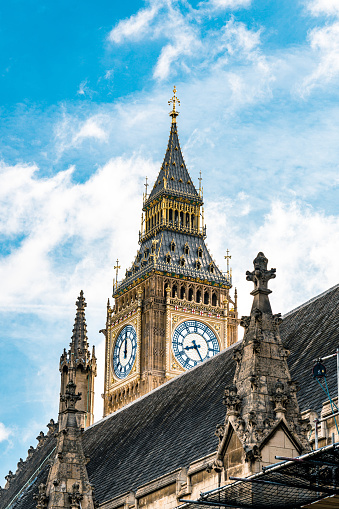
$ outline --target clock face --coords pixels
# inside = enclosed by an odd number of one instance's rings
[[[136,357],[137,343],[137,337],[136,332],[133,326],[127,324],[121,331],[118,336],[114,347],[113,354],[113,369],[115,374],[117,378],[122,379],[126,377],[130,372],[134,363]]]
[[[182,323],[175,329],[172,340],[172,345],[174,354],[180,365],[187,369],[189,369],[201,362],[212,357],[220,351],[218,340],[212,330],[204,323],[194,320],[190,320]]]

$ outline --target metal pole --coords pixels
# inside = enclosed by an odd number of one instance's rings
[[[315,424],[315,448],[317,451],[318,447],[318,419],[316,419],[314,420]]]
[[[338,346],[336,350],[337,362],[337,390],[338,394],[337,407],[337,411],[339,408],[339,349]]]

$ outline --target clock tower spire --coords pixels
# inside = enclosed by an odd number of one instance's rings
[[[232,284],[230,272],[224,274],[216,264],[205,244],[206,227],[203,223],[203,201],[201,187],[197,191],[189,174],[180,147],[177,126],[179,100],[174,86],[173,95],[169,102],[173,109],[169,114],[172,119],[167,149],[157,178],[149,193],[144,194],[142,222],[139,238],[139,248],[132,264],[114,290],[115,305],[107,307],[104,403],[104,416],[112,412],[186,370],[191,368],[237,341],[237,329],[238,323],[236,303],[229,294]]]

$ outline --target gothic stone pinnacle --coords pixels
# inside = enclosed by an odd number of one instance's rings
[[[256,310],[258,310],[263,313],[267,313],[272,314],[271,308],[268,296],[271,292],[267,287],[268,281],[276,277],[276,269],[274,268],[267,270],[267,266],[268,260],[262,252],[259,252],[257,256],[253,261],[254,267],[254,271],[251,272],[249,271],[246,272],[246,280],[254,282],[254,289],[250,294],[254,296],[251,314]]]

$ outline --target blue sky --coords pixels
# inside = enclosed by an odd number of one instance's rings
[[[339,219],[338,215],[339,109],[339,3],[335,0],[274,1],[236,0],[117,2],[11,0],[0,5],[0,340],[2,355],[0,415],[0,480],[15,467],[21,456],[25,460],[29,447],[51,418],[57,419],[59,383],[58,361],[63,348],[69,343],[75,314],[75,301],[82,288],[86,296],[89,342],[97,347],[99,373],[96,385],[96,418],[101,418],[103,383],[103,342],[98,330],[104,327],[107,298],[111,295],[114,262],[118,256],[124,273],[136,253],[145,175],[152,181],[157,175],[166,147],[170,125],[168,101],[175,83],[181,103],[178,125],[183,154],[195,184],[202,170],[209,250],[225,271],[224,255],[227,248],[232,252],[233,284],[238,287],[240,314],[248,314],[251,289],[244,276],[257,252],[262,249],[277,272],[277,278],[271,282],[273,311],[284,313],[338,283]]]

